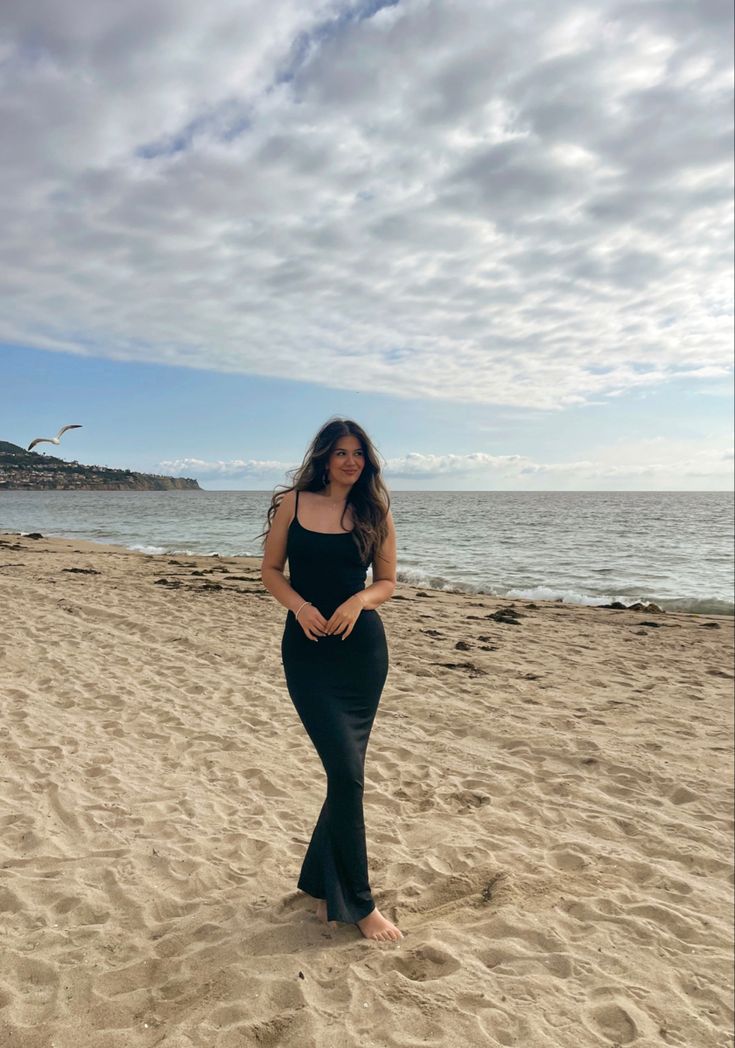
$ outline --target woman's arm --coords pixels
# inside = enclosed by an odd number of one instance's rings
[[[388,528],[388,534],[382,546],[373,559],[372,568],[373,583],[357,594],[362,600],[364,609],[372,610],[391,597],[396,585],[396,533],[391,511],[389,510],[386,520]]]
[[[287,557],[287,542],[288,530],[295,507],[295,492],[291,491],[286,493],[279,503],[265,542],[261,568],[261,578],[264,585],[280,604],[295,613],[303,602],[303,598],[294,590],[286,579],[283,571]]]

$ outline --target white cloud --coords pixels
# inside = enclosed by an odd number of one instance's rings
[[[520,454],[496,455],[480,452],[461,454],[437,454],[412,452],[385,460],[382,465],[387,485],[400,487],[402,482],[420,482],[434,488],[443,481],[459,480],[464,483],[492,487],[509,482],[513,485],[531,486],[535,480],[568,488],[589,486],[595,482],[635,482],[638,478],[655,488],[688,486],[687,480],[709,481],[718,484],[732,480],[732,450],[701,441],[650,438],[638,440],[621,440],[610,446],[591,449],[589,458],[565,462],[540,462]],[[203,481],[254,481],[274,485],[286,482],[288,473],[295,468],[295,463],[261,460],[208,461],[195,458],[182,458],[160,462],[156,470],[172,475],[194,476]]]
[[[4,10],[5,40],[0,53],[0,128],[7,152],[0,178],[0,267],[7,291],[0,331],[5,341],[86,354],[284,377],[345,389],[552,409],[683,377],[692,382],[727,374],[731,366],[731,134],[729,5],[633,4],[610,0],[580,9],[558,0],[521,5],[509,0],[403,0],[368,17],[375,6],[331,0],[278,0],[269,6],[232,0],[105,4],[36,2]]]
[[[283,473],[290,467],[281,462],[270,460],[245,460],[241,459],[210,461],[190,457],[170,460],[162,460],[157,467],[163,474],[181,476],[205,476],[211,478],[226,478],[230,477],[247,478],[266,478]]]
[[[638,441],[622,441],[612,446],[595,449],[588,459],[565,462],[539,462],[522,455],[495,456],[483,453],[440,455],[411,453],[400,458],[388,460],[385,468],[386,478],[414,478],[433,479],[445,476],[473,477],[491,482],[503,479],[526,479],[540,475],[561,480],[575,479],[581,482],[622,478],[673,476],[709,477],[722,479],[731,476],[731,467],[726,464],[733,452],[704,445],[699,441],[676,441],[660,439],[647,439]]]

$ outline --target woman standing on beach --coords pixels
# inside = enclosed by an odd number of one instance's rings
[[[321,759],[327,775],[327,794],[305,855],[297,887],[318,900],[316,914],[324,923],[335,920],[356,924],[365,938],[388,941],[403,938],[401,931],[376,908],[369,885],[363,802],[365,752],[388,670],[388,650],[382,621],[376,609],[395,589],[396,555],[395,529],[376,451],[364,430],[352,420],[331,419],[316,434],[290,488],[273,495],[266,526],[262,570],[263,584],[288,611],[280,647],[288,690],[300,718]],[[372,561],[373,582],[365,588],[367,567]],[[282,572],[288,559],[289,579]]]

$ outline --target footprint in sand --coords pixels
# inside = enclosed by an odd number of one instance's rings
[[[412,981],[421,982],[443,978],[451,975],[461,968],[461,963],[456,957],[445,949],[428,943],[417,948],[412,952],[393,959],[393,966],[396,971]]]
[[[559,871],[576,871],[585,868],[588,864],[588,860],[584,855],[570,847],[563,846],[549,851],[546,854],[548,863]]]
[[[682,785],[677,787],[668,794],[668,798],[673,804],[680,805],[691,803],[700,799],[699,794]]]
[[[635,1023],[623,1007],[611,1003],[598,1006],[593,1009],[591,1015],[593,1020],[603,1034],[621,1044],[630,1044],[637,1036],[637,1031]]]
[[[623,1048],[637,1040],[642,1035],[647,1038],[659,1029],[637,1006],[613,987],[599,987],[591,992],[592,1001],[587,1008],[587,1024],[597,1037],[601,1034],[613,1044]]]
[[[446,804],[458,814],[465,814],[491,802],[491,798],[486,792],[465,789],[456,791],[446,795],[444,799]]]
[[[565,953],[527,952],[519,949],[516,939],[507,946],[501,945],[484,952],[480,958],[495,976],[524,977],[539,975],[544,976],[548,974],[560,979],[570,978],[574,973],[573,961]]]

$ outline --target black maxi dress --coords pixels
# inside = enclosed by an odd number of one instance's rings
[[[375,609],[362,609],[347,639],[338,633],[309,640],[292,611],[288,611],[280,647],[288,691],[299,716],[323,764],[327,777],[327,794],[305,855],[297,887],[314,897],[326,899],[327,919],[353,924],[369,914],[375,907],[369,882],[363,802],[365,752],[389,667],[388,649],[382,620]],[[295,514],[288,531],[287,552],[291,585],[301,597],[315,605],[326,619],[350,596],[365,588],[366,568],[351,532],[325,533],[305,529],[298,520],[298,491]]]

